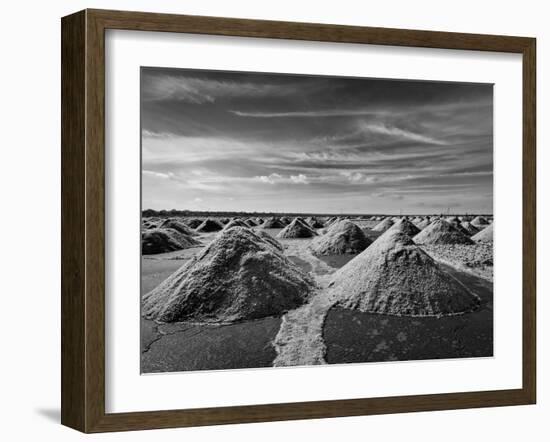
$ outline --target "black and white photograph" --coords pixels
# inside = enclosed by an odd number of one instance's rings
[[[153,373],[402,361],[493,357],[493,84],[202,70],[142,66],[140,87],[141,121],[141,374]]]

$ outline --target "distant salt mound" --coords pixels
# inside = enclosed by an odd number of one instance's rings
[[[286,226],[285,225],[279,218],[275,217],[270,217],[272,218],[269,218],[263,223],[261,227],[264,228],[283,228]]]
[[[250,218],[245,221],[245,224],[250,227],[254,227],[258,225],[255,219]]]
[[[248,228],[249,226],[244,222],[239,219],[232,219],[225,225],[223,229],[226,230],[233,227],[244,227]]]
[[[438,219],[425,228],[418,234],[414,238],[414,242],[418,244],[442,245],[459,244],[473,244],[473,241],[466,235],[444,220]]]
[[[324,224],[314,217],[308,217],[306,221],[307,223],[310,227],[316,229],[325,227],[324,226]]]
[[[164,228],[173,229],[179,232],[187,235],[192,236],[196,235],[196,234],[192,229],[182,222],[176,219],[172,219],[170,218],[165,220],[157,227],[162,228]]]
[[[292,222],[277,234],[277,238],[295,239],[298,238],[308,238],[312,237],[317,236],[317,233],[307,225],[306,226],[305,222],[298,218],[295,218]]]
[[[170,228],[156,228],[147,230],[142,233],[142,254],[146,255],[170,252],[184,249],[192,247],[196,247],[201,245],[201,243],[191,236],[184,233],[182,233]]]
[[[219,231],[223,228],[221,224],[215,220],[210,218],[204,220],[196,229],[197,232],[201,232],[205,233]]]
[[[464,221],[459,225],[469,234],[467,235],[472,236],[478,233],[480,230],[468,221]]]
[[[492,243],[493,241],[493,236],[494,224],[490,224],[490,225],[483,229],[473,236],[472,235],[472,240],[476,242],[488,243]]]
[[[235,227],[224,231],[218,236],[193,260],[184,265],[156,288],[143,297],[143,316],[163,322],[175,322],[189,320],[204,322],[232,322],[254,319],[282,314],[301,305],[309,299],[314,289],[314,284],[311,278],[271,245],[249,230],[241,227]]]
[[[489,222],[484,217],[480,216],[476,216],[470,223],[479,228],[483,228],[489,224]]]
[[[407,235],[411,238],[419,233],[420,233],[420,229],[416,227],[413,223],[406,218],[402,218],[394,224],[387,230],[397,231],[401,232]]]
[[[431,224],[429,218],[424,218],[426,219],[423,219],[417,223],[415,223],[416,227],[421,231]]]
[[[480,305],[480,299],[452,276],[446,272],[425,252],[413,242],[409,236],[396,230],[388,230],[364,251],[335,273],[330,286],[341,307],[373,313],[403,316],[441,316],[462,313],[474,310]]]
[[[420,233],[413,238],[416,244],[446,245],[455,244],[471,244],[475,243],[469,238],[469,236],[459,230],[451,224],[442,219],[437,219],[431,223],[428,227],[424,228]]]
[[[315,239],[312,243],[310,247],[313,253],[317,255],[330,255],[353,254],[360,253],[369,246],[372,242],[357,225],[352,222],[347,220],[343,220],[335,223],[329,227],[325,234]]]
[[[265,241],[270,244],[278,250],[282,252],[284,250],[284,246],[272,236],[264,230],[261,230],[261,229],[254,232],[255,234]]]
[[[454,225],[459,224],[460,224],[461,221],[460,220],[457,216],[450,216],[452,217],[447,217],[445,220],[450,223]]]
[[[384,232],[394,225],[394,221],[390,218],[389,217],[384,219],[373,228],[372,230],[379,232]]]
[[[203,220],[201,219],[193,218],[188,220],[187,219],[186,223],[191,229],[195,229],[200,226],[203,222]]]

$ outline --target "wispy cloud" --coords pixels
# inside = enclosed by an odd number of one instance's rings
[[[235,110],[230,110],[230,112],[241,117],[264,118],[311,118],[334,117],[364,116],[368,115],[379,116],[387,115],[387,112],[378,110],[379,111],[364,109],[334,110],[335,109],[330,109],[326,110],[303,111],[283,112],[251,112]]]
[[[361,127],[362,131],[367,134],[379,134],[406,140],[414,141],[424,143],[440,145],[447,144],[444,141],[433,138],[429,136],[385,124],[363,124]]]

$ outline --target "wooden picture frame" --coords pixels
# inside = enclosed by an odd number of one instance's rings
[[[84,10],[62,19],[62,338],[62,424],[84,432],[99,432],[317,418],[530,404],[536,401],[536,165],[535,150],[536,118],[536,73],[535,68],[536,42],[534,38],[315,24],[99,10]],[[355,43],[412,47],[521,53],[523,60],[523,385],[519,389],[307,402],[107,414],[105,409],[105,143],[105,29],[152,31],[331,42]]]

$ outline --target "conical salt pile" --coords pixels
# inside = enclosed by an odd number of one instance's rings
[[[186,223],[191,229],[195,229],[203,223],[203,220],[195,218],[194,218],[186,221]]]
[[[384,219],[373,228],[372,230],[380,232],[384,232],[390,228],[394,223],[395,222],[389,217]]]
[[[142,233],[142,254],[146,255],[170,252],[187,248],[200,246],[202,244],[191,236],[184,233],[181,233],[173,229],[165,228],[155,228],[147,230]]]
[[[319,255],[329,255],[352,254],[360,253],[373,242],[366,237],[362,230],[357,225],[352,222],[347,220],[343,220],[335,223],[329,227],[326,233],[320,237],[316,238],[312,243],[310,247],[314,254]]]
[[[257,222],[254,219],[250,218],[246,220],[245,223],[247,225],[250,227],[254,227],[257,226]]]
[[[473,236],[472,235],[472,239],[476,242],[481,242],[492,243],[493,241],[493,235],[494,223],[488,226]]]
[[[406,235],[398,231],[389,230],[380,237],[363,252],[335,273],[330,286],[340,306],[365,312],[405,316],[441,316],[472,311],[479,306],[480,300],[461,283],[445,271],[425,252]]]
[[[185,264],[156,288],[143,297],[143,316],[163,322],[174,322],[188,320],[207,322],[233,322],[278,315],[295,308],[306,302],[313,292],[314,284],[312,280],[285,256],[248,229],[237,227],[224,231],[205,249],[194,259]]]
[[[233,219],[229,221],[224,228],[224,230],[226,230],[233,227],[244,227],[248,228],[249,226],[239,219]]]
[[[424,229],[425,228],[430,225],[430,221],[429,218],[424,218],[426,219],[422,219],[420,222],[416,223],[415,224],[420,231]]]
[[[450,223],[454,225],[458,224],[460,223],[460,219],[456,216],[452,216],[445,219],[445,220]]]
[[[473,225],[479,228],[481,227],[482,228],[488,225],[490,223],[484,217],[480,216],[476,216],[471,222]]]
[[[297,217],[291,223],[278,233],[277,238],[285,238],[289,239],[296,238],[309,238],[317,235],[317,233]]]
[[[176,219],[172,219],[170,218],[162,222],[159,226],[161,228],[166,228],[173,229],[179,232],[187,235],[192,236],[196,235],[196,233],[184,223]]]
[[[209,218],[205,220],[196,228],[197,233],[198,232],[203,232],[205,233],[218,231],[222,229],[222,225],[215,220],[210,218]]]
[[[324,224],[314,217],[310,217],[306,220],[307,222],[307,223],[310,227],[316,229],[325,227],[324,226]]]
[[[469,236],[472,236],[478,233],[480,230],[468,221],[463,221],[460,225]]]
[[[414,238],[414,242],[418,244],[444,245],[457,244],[473,244],[472,240],[449,223],[441,219],[438,219],[425,228],[418,234]]]
[[[264,230],[258,229],[260,230],[255,231],[254,233],[262,239],[277,249],[282,252],[284,250],[284,246],[278,241],[268,233]]]
[[[404,233],[411,237],[412,237],[419,233],[421,229],[417,228],[412,222],[405,218],[403,218],[397,222],[387,230],[398,231]]]
[[[269,218],[263,223],[261,227],[264,228],[281,228],[285,227],[285,225],[280,219],[275,217],[270,217],[272,218]]]

